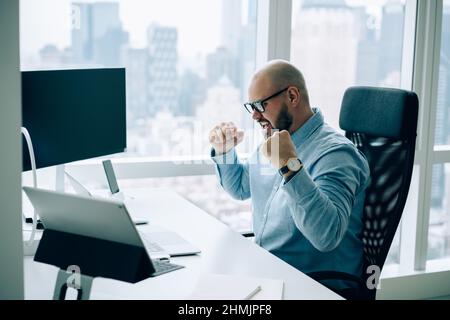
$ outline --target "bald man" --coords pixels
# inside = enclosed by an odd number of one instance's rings
[[[363,245],[360,235],[362,228],[361,220],[365,191],[369,178],[369,169],[366,159],[350,141],[324,122],[324,118],[319,109],[310,107],[308,93],[304,78],[299,70],[287,61],[274,60],[253,75],[248,93],[250,102],[243,104],[254,120],[261,126],[265,140],[244,164],[238,160],[234,147],[243,140],[243,132],[232,123],[221,123],[212,129],[209,136],[212,147],[211,156],[216,165],[216,171],[222,187],[234,198],[243,200],[251,197],[253,209],[253,228],[256,243],[304,273],[319,271],[342,271],[360,277],[363,271]],[[351,287],[351,283],[332,281],[326,284],[338,290]]]

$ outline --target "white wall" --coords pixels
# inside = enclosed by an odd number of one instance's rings
[[[0,142],[1,157],[0,164],[0,258],[1,265],[0,270],[0,299],[23,299],[23,255],[21,217],[21,146],[20,127],[21,119],[19,48],[19,0],[0,0],[0,7]]]

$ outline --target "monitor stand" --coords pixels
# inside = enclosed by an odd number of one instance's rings
[[[122,202],[126,200],[125,194],[121,191],[120,190],[119,192],[112,194],[109,196],[110,198],[115,200],[122,201]]]

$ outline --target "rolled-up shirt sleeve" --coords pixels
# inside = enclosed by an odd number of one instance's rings
[[[211,158],[215,164],[216,174],[218,177],[221,185],[226,192],[231,195],[234,199],[243,200],[250,198],[251,194],[250,192],[249,175],[248,163],[241,163],[237,156],[234,148],[227,153],[220,155],[216,155],[214,149],[211,150]]]
[[[290,212],[297,227],[311,243],[315,248],[323,252],[330,251],[337,247],[343,238],[348,226],[350,216],[357,192],[367,180],[369,171],[366,161],[362,161],[358,151],[347,147],[341,147],[330,151],[316,163],[314,168],[315,172],[313,180],[305,167],[280,188],[288,195],[288,204],[291,208]]]

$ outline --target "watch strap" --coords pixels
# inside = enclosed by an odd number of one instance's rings
[[[281,174],[280,175],[284,176],[283,175],[289,172],[289,169],[287,165],[286,165],[282,167],[277,171]]]
[[[289,172],[290,170],[287,164],[286,165],[282,167],[278,170],[279,174],[283,176],[285,174]],[[298,160],[300,164],[300,168],[296,171],[294,172],[296,172],[300,171],[303,167],[303,164],[300,159],[297,158],[297,160]]]

